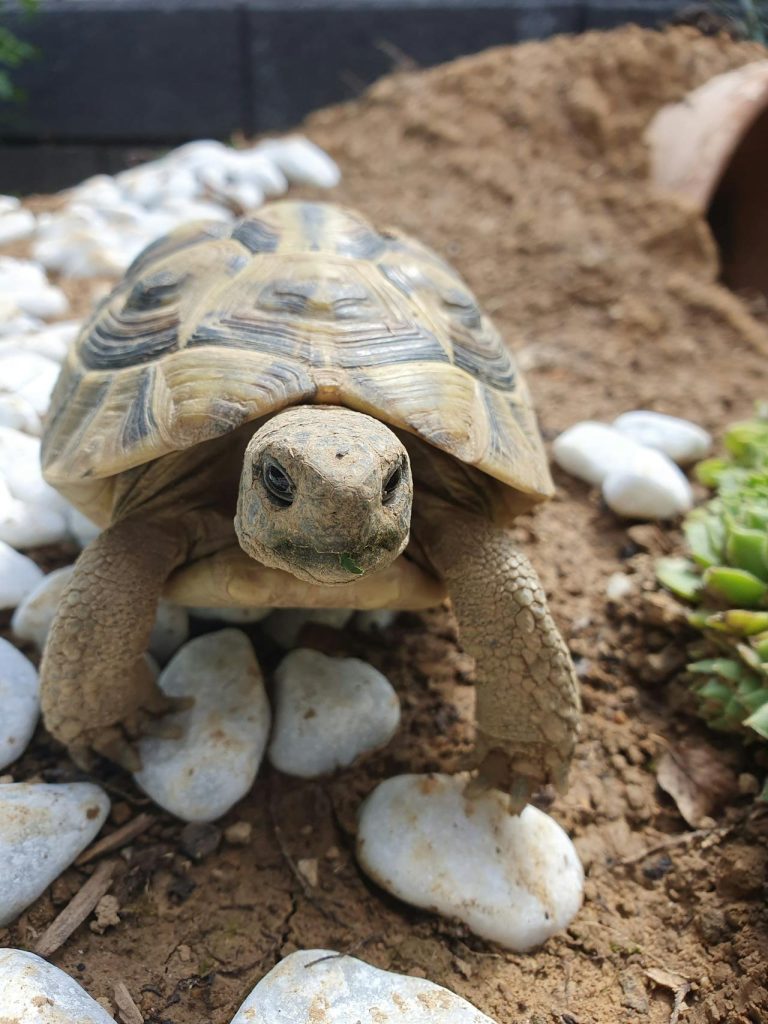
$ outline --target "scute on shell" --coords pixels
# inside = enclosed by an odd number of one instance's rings
[[[548,497],[553,489],[528,393],[509,350],[460,277],[431,250],[401,234],[377,231],[356,213],[325,203],[281,200],[232,225],[200,223],[185,226],[147,248],[133,263],[124,279],[98,309],[74,343],[54,392],[42,449],[44,476],[95,522],[110,520],[116,477],[127,470],[235,431],[242,425],[291,405],[314,403],[340,405],[363,412],[413,434],[508,486],[513,511]]]

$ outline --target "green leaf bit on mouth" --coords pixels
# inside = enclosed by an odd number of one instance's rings
[[[340,565],[347,571],[356,575],[362,575],[365,571],[355,563],[351,555],[344,553],[339,556]]]

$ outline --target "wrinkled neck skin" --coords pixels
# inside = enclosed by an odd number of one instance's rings
[[[290,408],[273,416],[256,431],[245,449],[234,526],[241,549],[261,564],[288,571],[301,580],[328,585],[340,585],[387,567],[405,548],[409,539],[413,490],[409,455],[393,431],[373,417],[343,408],[319,405]]]

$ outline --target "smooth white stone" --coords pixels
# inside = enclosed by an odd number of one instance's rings
[[[192,709],[166,716],[164,722],[178,726],[182,733],[179,739],[142,738],[137,745],[143,767],[135,776],[136,781],[156,803],[182,819],[197,822],[214,820],[224,814],[251,788],[261,762],[269,733],[270,711],[260,669],[248,638],[238,629],[227,629],[196,638],[183,646],[160,675],[159,685],[167,695],[195,697]]]
[[[288,182],[324,188],[336,187],[342,179],[338,166],[326,152],[305,137],[297,135],[263,142],[257,147],[258,151],[269,158],[286,175]]]
[[[8,195],[0,195],[0,214],[5,214],[17,210],[21,207],[20,201],[17,197]]]
[[[187,608],[189,614],[204,619],[210,619],[239,625],[257,622],[262,620],[272,612],[272,608],[230,608],[197,606]]]
[[[21,342],[21,347],[29,351],[35,352],[59,364],[63,362],[67,355],[71,344],[79,333],[82,323],[78,320],[69,320],[47,325],[42,329],[31,334],[25,336]]]
[[[64,513],[68,529],[73,539],[83,548],[84,548],[101,533],[101,528],[73,506],[67,504]]]
[[[155,622],[149,642],[149,651],[160,665],[165,665],[179,648],[185,643],[189,636],[189,617],[186,609],[178,605],[164,601],[159,601]]]
[[[17,395],[0,393],[0,427],[7,427],[39,438],[42,432],[41,418],[29,402]]]
[[[690,421],[680,418],[651,411],[639,410],[623,414],[614,421],[613,426],[637,442],[662,452],[678,464],[685,465],[705,457],[709,454],[712,446],[712,437],[706,430]]]
[[[377,610],[358,611],[355,616],[355,627],[358,631],[366,633],[375,633],[382,632],[389,628],[397,618],[399,612],[389,609],[375,609]]]
[[[221,190],[221,194],[243,212],[254,210],[264,202],[264,193],[257,185],[250,182],[240,182],[229,184]]]
[[[635,588],[632,577],[620,572],[615,572],[607,579],[605,592],[608,600],[614,602],[619,602],[633,592]]]
[[[169,163],[173,163],[185,166],[194,171],[201,167],[222,162],[226,159],[229,148],[222,143],[214,140],[197,140],[178,147],[165,156],[164,160]]]
[[[14,608],[30,594],[44,578],[42,570],[28,557],[19,553],[7,543],[0,541],[0,609]]]
[[[60,371],[58,363],[35,352],[20,350],[8,350],[0,355],[0,389],[4,392],[10,392],[26,400],[39,416],[43,417],[49,408],[51,395]]]
[[[285,175],[267,155],[260,151],[258,146],[249,149],[236,151],[238,158],[236,166],[236,174],[243,180],[252,182],[257,185],[268,198],[284,194],[288,188],[288,182]]]
[[[494,1024],[492,1019],[483,1014],[467,1001],[433,982],[382,970],[351,956],[324,949],[295,951],[277,964],[254,988],[239,1009],[231,1024],[368,1024]]]
[[[17,307],[25,313],[43,318],[63,315],[68,308],[68,299],[62,290],[50,284],[42,266],[36,262],[8,257],[0,257],[0,292],[11,295]]]
[[[12,295],[0,292],[0,337],[7,338],[14,335],[25,334],[45,326],[42,321],[21,312]]]
[[[173,198],[166,201],[163,208],[178,224],[195,220],[207,220],[230,221],[234,218],[231,211],[211,201],[180,199]]]
[[[357,843],[357,857],[364,871],[386,890],[408,903],[462,920],[475,933],[517,952],[529,951],[568,925],[582,904],[583,870],[570,838],[554,820],[530,805],[519,815],[510,815],[507,796],[493,789],[469,800],[464,794],[468,776],[406,775],[389,779],[377,787],[361,807]]]
[[[33,734],[40,711],[38,674],[34,665],[12,644],[0,637],[0,709],[0,771],[12,763],[22,754]]]
[[[61,512],[39,504],[22,502],[14,498],[4,481],[0,477],[0,541],[21,549],[62,542],[68,538],[68,530],[66,520]]]
[[[11,628],[16,637],[34,644],[42,652],[64,591],[74,573],[74,564],[53,571],[45,576],[40,581],[18,606],[11,620]],[[185,641],[189,632],[187,611],[176,605],[160,601],[155,624],[149,643],[149,652],[158,663],[164,664]]]
[[[690,510],[693,505],[693,493],[689,482],[677,466],[662,453],[648,448],[644,457],[633,459],[628,468],[610,473],[603,482],[602,492],[607,505],[617,514],[625,518],[654,520],[671,518]]]
[[[558,436],[553,444],[553,456],[558,465],[567,472],[593,485],[599,485],[610,472],[626,468],[630,461],[645,451],[644,447],[614,428],[594,421],[583,421],[569,428]]]
[[[114,1019],[76,982],[63,971],[34,954],[26,951],[6,948],[0,950],[0,1020],[12,1024],[115,1024]]]
[[[70,190],[68,194],[71,202],[79,202],[99,208],[104,205],[110,205],[122,200],[122,193],[114,178],[106,174],[98,174],[85,180]]]
[[[18,606],[11,620],[11,628],[16,637],[34,644],[41,653],[63,593],[74,572],[74,564],[53,571],[46,575]]]
[[[282,661],[275,672],[275,718],[269,757],[272,764],[284,773],[305,778],[314,778],[350,765],[361,755],[385,747],[398,729],[400,718],[400,704],[396,693],[386,677],[368,663],[356,658],[333,658],[309,649],[292,650]]]
[[[101,788],[89,783],[41,784],[12,783],[0,786],[0,860],[3,884],[0,888],[0,927],[10,923],[28,906],[67,868],[98,833],[109,811],[110,801]]]
[[[306,623],[315,623],[341,629],[347,624],[355,612],[349,609],[281,609],[274,611],[264,622],[262,628],[277,643],[285,649],[289,649],[295,646],[302,629]]]
[[[60,511],[63,507],[63,502],[59,494],[44,481],[40,464],[40,440],[10,428],[0,428],[0,473],[7,483],[13,497],[21,501],[46,504]],[[3,370],[3,361],[0,359],[0,375]]]
[[[35,232],[36,222],[34,215],[26,209],[19,209],[1,214],[0,217],[0,245],[8,244],[12,242],[23,240],[30,237]]]

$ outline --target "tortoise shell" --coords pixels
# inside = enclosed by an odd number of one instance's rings
[[[74,343],[54,391],[42,449],[44,477],[98,521],[109,520],[114,480],[125,471],[232,432],[243,425],[292,405],[324,402],[361,411],[414,435],[509,486],[515,510],[550,496],[552,486],[528,391],[503,340],[460,277],[427,247],[399,233],[376,230],[357,213],[325,203],[281,200],[235,223],[194,223],[179,229],[144,249],[110,296],[99,306]]]

